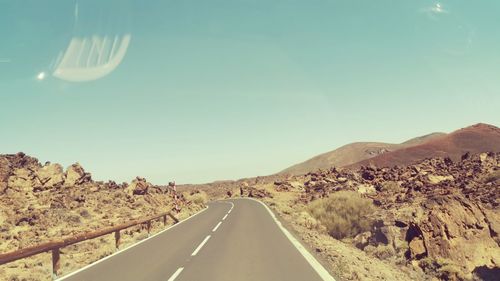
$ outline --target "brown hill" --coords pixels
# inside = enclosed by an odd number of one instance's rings
[[[460,129],[449,134],[423,142],[417,145],[406,147],[370,158],[348,166],[355,167],[371,165],[380,167],[384,166],[407,165],[411,164],[419,160],[435,157],[449,157],[453,160],[458,160],[464,153],[500,152],[500,128],[491,125],[480,123],[475,125]]]
[[[446,135],[443,133],[434,133],[408,140],[400,144],[396,144],[377,142],[359,142],[348,144],[337,149],[314,157],[306,161],[292,166],[279,173],[293,174],[297,175],[320,169],[327,169],[333,166],[340,167],[347,166],[379,155],[398,150],[403,148],[420,144]]]
[[[434,133],[433,133],[418,137],[411,139],[402,143],[401,144],[406,147],[413,146],[417,145],[422,144],[431,140],[438,139],[436,138],[442,137],[448,135],[445,133],[440,132],[436,132]]]

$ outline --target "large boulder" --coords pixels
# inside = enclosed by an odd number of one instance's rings
[[[12,169],[22,168],[26,168],[34,170],[38,169],[41,166],[37,159],[33,157],[28,156],[21,152],[20,152],[16,154],[12,154],[0,155],[0,159],[1,158],[5,159],[8,166]]]
[[[68,167],[66,172],[65,174],[65,178],[64,185],[66,186],[70,186],[81,185],[92,181],[90,173],[86,173],[79,163],[75,163]]]
[[[372,233],[368,231],[369,232],[364,232],[359,234],[353,238],[352,243],[354,245],[358,248],[362,250],[367,246],[369,245],[370,239],[372,237]]]
[[[7,183],[8,187],[16,191],[23,191],[21,192],[33,191],[33,187],[39,184],[39,182],[34,172],[26,168],[19,168],[15,169],[9,177]]]
[[[109,180],[108,182],[104,184],[105,187],[109,189],[118,189],[122,187],[115,182],[116,181]]]
[[[0,192],[4,191],[7,187],[8,178],[10,177],[11,171],[9,164],[9,162],[6,158],[2,157],[0,157]]]
[[[375,179],[375,176],[373,170],[370,168],[363,168],[361,171],[361,176],[364,180],[371,181]]]
[[[62,166],[58,164],[52,164],[48,163],[39,169],[35,172],[36,176],[41,187],[41,189],[47,189],[55,187],[59,187],[63,185],[64,181],[64,174]]]
[[[452,175],[442,176],[429,174],[428,177],[429,182],[432,184],[438,184],[444,181],[450,181],[450,182],[454,180],[454,178]]]
[[[376,192],[376,190],[374,186],[369,184],[362,184],[357,187],[357,192],[361,194],[375,194]]]
[[[423,239],[420,237],[416,237],[410,241],[408,246],[409,248],[410,253],[410,257],[413,259],[418,259],[426,255],[428,253],[427,252]]]
[[[9,186],[9,182],[12,182],[16,188],[25,189],[27,184],[33,179],[33,175],[28,175],[30,171],[37,170],[40,166],[38,159],[28,156],[21,152],[16,154],[12,154],[0,155],[0,192],[5,191]],[[19,169],[26,169],[16,173],[15,171]],[[14,177],[11,179],[12,175]]]
[[[466,272],[472,272],[476,267],[485,266],[489,267],[496,266],[500,266],[500,257],[498,254],[498,233],[491,231],[491,219],[486,218],[486,213],[482,211],[480,206],[461,195],[455,193],[454,195],[438,196],[430,199],[423,205],[427,211],[424,217],[421,221],[415,223],[413,231],[414,235],[408,235],[409,248],[413,258],[419,258],[427,256],[433,258],[444,258],[464,267]]]
[[[152,187],[152,184],[148,183],[145,178],[140,177],[136,177],[125,190],[127,194],[132,195],[143,195],[147,193],[149,188]]]

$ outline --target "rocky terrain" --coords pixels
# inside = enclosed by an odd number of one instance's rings
[[[78,164],[73,164],[65,170],[60,164],[47,163],[43,165],[35,158],[20,153],[13,155],[0,155],[0,253],[4,253],[52,240],[127,222],[131,220],[174,209],[173,193],[165,187],[155,186],[140,177],[133,179],[131,183],[99,182],[93,181],[90,175]],[[112,234],[104,237],[76,244],[62,249],[62,274],[70,272],[115,251]],[[51,263],[49,254],[42,254],[0,266],[0,280],[50,280]],[[176,215],[181,219],[203,208],[203,200],[189,200],[190,193],[180,197],[181,213]],[[148,235],[137,226],[125,230],[122,238],[124,247]],[[162,222],[153,223],[153,230],[163,228]]]
[[[353,280],[498,280],[500,269],[500,153],[464,154],[457,161],[447,157],[426,159],[412,165],[388,168],[364,167],[354,170],[333,168],[326,170],[320,170],[297,176],[275,176],[241,180],[236,182],[199,186],[213,197],[240,196],[240,191],[246,196],[260,198],[267,203],[324,259],[329,263],[333,272],[343,279]],[[360,219],[369,224],[369,228],[351,235],[334,238],[322,222],[310,212],[312,204],[325,198],[330,198],[343,192],[353,192],[365,201],[363,207],[372,209]]]
[[[340,280],[497,280],[500,275],[500,129],[489,125],[479,124],[444,135],[423,136],[406,143],[404,148],[391,151],[376,151],[371,157],[354,164],[336,168],[325,162],[326,168],[302,173],[283,173],[267,176],[199,185],[185,185],[177,187],[182,211],[177,215],[182,219],[202,208],[208,197],[212,200],[239,196],[259,198],[279,214],[285,225],[306,243]],[[97,182],[78,163],[65,168],[53,163],[40,164],[37,159],[20,153],[14,155],[0,155],[0,252],[4,253],[50,240],[121,223],[144,216],[174,209],[173,194],[169,188],[155,185],[138,176],[129,183]],[[103,237],[64,248],[62,254],[62,273],[67,273],[114,252],[113,237]],[[50,257],[48,253],[0,266],[0,280],[48,280],[50,276]],[[137,226],[124,231],[124,247],[148,235]],[[364,158],[372,150],[363,150],[361,154]],[[158,230],[163,226],[159,222],[152,227]]]
[[[461,160],[455,162],[448,158],[439,158],[429,159],[408,167],[378,168],[363,167],[354,173],[331,170],[307,175],[304,179],[304,193],[298,200],[307,203],[319,197],[324,197],[333,192],[340,190],[354,190],[371,199],[376,207],[375,211],[369,219],[373,221],[373,230],[354,236],[351,243],[361,249],[377,255],[380,247],[387,251],[389,256],[398,256],[397,262],[411,264],[422,269],[425,273],[443,279],[472,279],[472,273],[488,269],[499,272],[500,264],[500,215],[499,211],[500,195],[500,153],[484,153],[479,155],[464,154]],[[277,187],[284,184],[278,182]]]

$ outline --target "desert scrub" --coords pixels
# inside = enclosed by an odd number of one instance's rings
[[[391,192],[393,193],[398,192],[402,189],[401,188],[398,182],[394,181],[385,181],[387,182],[383,182],[378,186],[377,187],[378,190],[384,192]]]
[[[317,200],[310,203],[307,207],[307,211],[324,226],[330,235],[337,239],[352,237],[360,233],[370,230],[372,223],[367,217],[373,210],[373,206],[370,199],[362,198],[357,192],[349,191],[339,191],[331,195],[327,198]]]
[[[427,257],[419,261],[419,266],[426,272],[437,277],[442,280],[470,280],[471,278],[465,274],[464,269],[452,261],[445,258],[433,258]]]
[[[206,193],[203,191],[198,191],[193,193],[184,195],[187,200],[192,202],[195,204],[199,205],[203,205],[208,201],[208,197]]]
[[[279,211],[285,214],[289,215],[294,213],[294,211],[287,203],[281,202],[275,202],[274,207]]]
[[[301,225],[309,229],[316,229],[321,230],[322,225],[306,211],[303,211],[299,212],[295,212],[294,215],[296,221]]]
[[[372,253],[374,256],[382,260],[387,260],[387,259],[395,257],[396,253],[396,252],[392,246],[393,245],[378,245],[378,246],[373,248]]]
[[[492,183],[497,181],[500,180],[500,170],[496,170],[491,172],[484,178],[484,182],[487,183]]]

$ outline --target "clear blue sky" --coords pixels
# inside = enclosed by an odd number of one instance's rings
[[[5,0],[0,2],[0,153],[24,152],[45,161],[59,162],[65,166],[78,161],[98,180],[129,181],[138,174],[159,185],[174,179],[182,183],[195,183],[271,174],[310,157],[353,141],[374,141],[397,142],[435,131],[447,132],[479,122],[500,125],[500,2],[496,1],[294,1],[242,0],[220,1],[29,1]],[[101,79],[85,82],[70,82],[50,76],[57,54],[65,50],[72,37],[111,36],[115,34],[131,34],[131,40],[124,58],[114,71]],[[47,73],[42,79],[36,79],[40,72]]]

